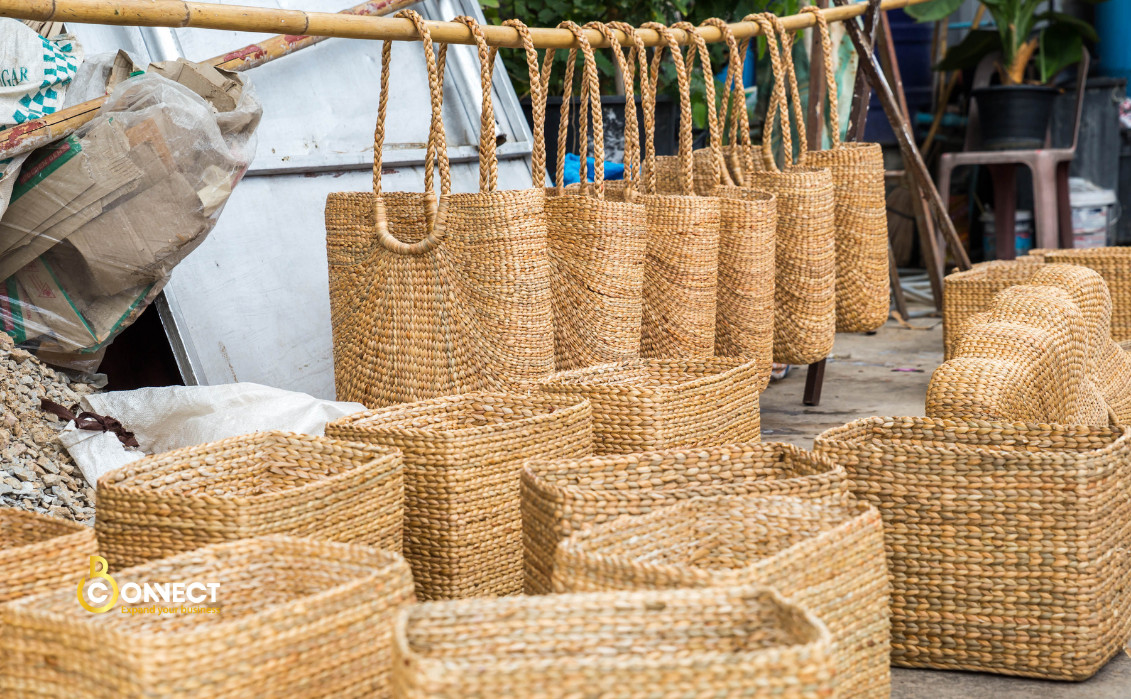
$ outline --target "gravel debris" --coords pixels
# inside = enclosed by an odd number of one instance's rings
[[[0,331],[0,507],[9,507],[42,513],[91,525],[94,519],[94,490],[84,479],[57,437],[67,422],[40,409],[40,400],[46,398],[69,408],[78,403],[83,396],[96,392],[93,386],[72,379],[64,373],[46,366],[27,351],[15,347],[10,337]]]

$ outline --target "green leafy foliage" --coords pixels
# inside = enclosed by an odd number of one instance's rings
[[[963,4],[965,0],[932,0],[928,2],[904,8],[904,12],[910,16],[921,22],[931,22],[940,20],[948,16]]]

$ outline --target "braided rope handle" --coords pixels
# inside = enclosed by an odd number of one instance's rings
[[[749,118],[746,107],[744,83],[744,63],[750,41],[744,42],[740,49],[736,38],[728,23],[719,18],[708,18],[700,26],[712,26],[720,30],[727,45],[729,54],[727,79],[724,83],[722,102],[725,112],[719,117],[724,143],[726,139],[726,130],[729,124],[731,131],[730,143],[741,146],[737,156],[733,149],[730,155],[732,168],[737,185],[745,185],[744,174],[754,169],[751,148]],[[737,91],[735,105],[730,105],[733,91]],[[730,122],[728,125],[726,109],[730,111]],[[736,161],[735,157],[741,157],[741,168]]]
[[[586,24],[584,28],[593,28],[601,32],[610,43],[616,65],[623,78],[625,103],[624,118],[624,164],[625,200],[631,202],[634,196],[632,189],[639,170],[639,131],[633,81],[634,71],[631,55],[627,60],[614,29],[619,29],[635,42],[635,31],[627,25],[627,32],[620,22],[604,23],[595,21]]]
[[[546,162],[545,137],[546,91],[542,86],[538,55],[533,43],[528,27],[518,19],[510,19],[503,22],[504,26],[513,27],[519,33],[522,43],[522,48],[526,55],[530,84],[533,125],[533,140],[531,161],[532,177],[532,187],[541,188],[545,185]],[[490,61],[493,66],[495,61],[496,47],[492,47]]]
[[[781,123],[782,141],[786,165],[790,162],[792,150],[789,119],[784,91],[784,73],[772,24],[766,13],[749,15],[743,18],[744,22],[754,22],[759,26],[767,42],[768,53],[770,57],[772,75],[774,82],[772,95],[768,105],[763,129],[762,148],[763,159],[767,169],[773,172],[780,172],[773,154],[772,141],[776,110]]]
[[[708,130],[714,168],[712,183],[716,186],[720,184],[733,185],[734,181],[730,176],[722,151],[722,142],[716,104],[716,94],[709,50],[704,39],[698,32],[695,26],[688,22],[677,22],[673,27],[687,32],[692,38],[694,47],[688,51],[687,68],[689,72],[693,69],[694,58],[697,52],[704,80],[708,114]]]
[[[442,112],[444,53],[442,46],[438,59],[427,26],[420,14],[412,10],[403,10],[395,16],[410,19],[414,24],[423,44],[429,83],[432,122],[430,126],[425,166],[425,188],[424,203],[427,235],[416,243],[405,243],[395,238],[388,230],[387,214],[381,192],[382,151],[385,135],[391,60],[391,41],[384,42],[382,49],[381,93],[379,101],[378,121],[374,137],[374,215],[377,238],[382,247],[396,254],[409,255],[426,254],[438,246],[446,234],[444,225],[446,202],[444,195],[450,194],[451,180]],[[439,168],[441,183],[441,197],[438,201],[433,188],[433,165]]]
[[[838,148],[841,142],[838,103],[838,90],[833,63],[833,49],[828,22],[821,10],[813,5],[802,8],[802,13],[812,13],[816,19],[816,29],[819,33],[824,60],[826,80],[826,89],[829,106],[827,117],[828,128],[832,149]]]
[[[653,29],[658,32],[665,41],[677,71],[677,80],[680,96],[680,130],[678,147],[680,162],[680,178],[683,195],[693,195],[692,122],[690,88],[686,66],[680,47],[674,35],[667,26],[656,22],[647,22],[641,28]],[[663,45],[657,47],[653,55],[650,77],[654,108],[655,93],[658,89],[659,73],[663,52]],[[648,164],[654,172],[655,166],[654,160]],[[654,175],[651,182],[654,186]],[[653,187],[651,193],[656,193]]]
[[[589,118],[593,118],[595,171],[595,185],[599,197],[603,195],[604,166],[603,149],[604,136],[600,109],[599,86],[595,58],[591,46],[583,29],[575,23],[567,20],[559,23],[558,27],[567,29],[573,33],[580,45],[583,59],[583,70],[579,106],[579,182],[583,193],[589,193],[587,170]],[[564,165],[567,147],[569,105],[571,100],[573,80],[578,49],[570,48],[564,76],[564,89],[560,115],[555,183],[558,193],[564,192]],[[548,48],[544,64],[544,86],[548,89],[549,72],[552,68],[553,50]]]
[[[624,32],[632,43],[627,64],[628,71],[625,76],[626,83],[636,79],[637,65],[639,66],[639,81],[641,96],[641,109],[645,130],[643,141],[644,161],[650,167],[643,167],[641,163],[636,164],[636,177],[630,181],[625,191],[626,201],[632,201],[634,197],[633,185],[638,182],[642,174],[647,180],[644,184],[645,191],[655,191],[655,93],[648,79],[648,63],[646,49],[643,40],[629,24],[618,21],[609,23],[614,28]],[[638,125],[634,117],[632,131],[637,134],[636,156],[640,156]],[[626,181],[629,175],[626,167]],[[627,117],[626,113],[626,128],[628,128]],[[635,106],[633,110],[635,116]]]
[[[458,16],[452,21],[462,23],[470,29],[474,38],[480,63],[481,93],[481,115],[479,157],[480,175],[479,186],[480,192],[492,192],[496,190],[498,177],[497,167],[495,123],[492,96],[493,60],[494,56],[487,44],[481,27],[475,18],[468,16]]]
[[[804,164],[808,150],[804,111],[800,101],[800,94],[792,57],[793,41],[793,35],[787,30],[779,17],[771,14],[769,18],[782,44],[784,66],[789,85],[791,101],[798,132],[798,157],[793,163],[798,164]],[[786,152],[786,158],[790,157],[792,152]]]

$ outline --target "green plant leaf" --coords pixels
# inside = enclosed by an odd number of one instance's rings
[[[1001,49],[1001,37],[997,31],[987,30],[971,31],[962,42],[951,47],[947,52],[943,60],[934,66],[935,71],[949,71],[962,70],[976,67],[983,57],[990,53]]]
[[[965,0],[932,0],[921,4],[908,6],[904,8],[905,13],[917,20],[919,22],[932,22],[940,20],[950,15],[962,5]]]
[[[1100,39],[1094,27],[1089,23],[1074,16],[1059,12],[1046,12],[1036,16],[1036,20],[1046,20],[1049,24],[1045,31],[1061,26],[1072,29],[1082,37],[1093,42],[1099,42]]]
[[[1036,59],[1042,83],[1048,83],[1063,69],[1080,61],[1082,57],[1082,50],[1083,40],[1080,34],[1073,28],[1064,24],[1055,24],[1040,34],[1040,49]]]

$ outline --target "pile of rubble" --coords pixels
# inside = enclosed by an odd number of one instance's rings
[[[73,380],[43,364],[28,352],[15,347],[9,336],[0,331],[0,507],[14,507],[89,524],[93,524],[95,495],[93,487],[89,485],[56,437],[67,423],[41,410],[40,403],[44,398],[68,407],[77,404],[82,397],[95,391],[93,386]]]

